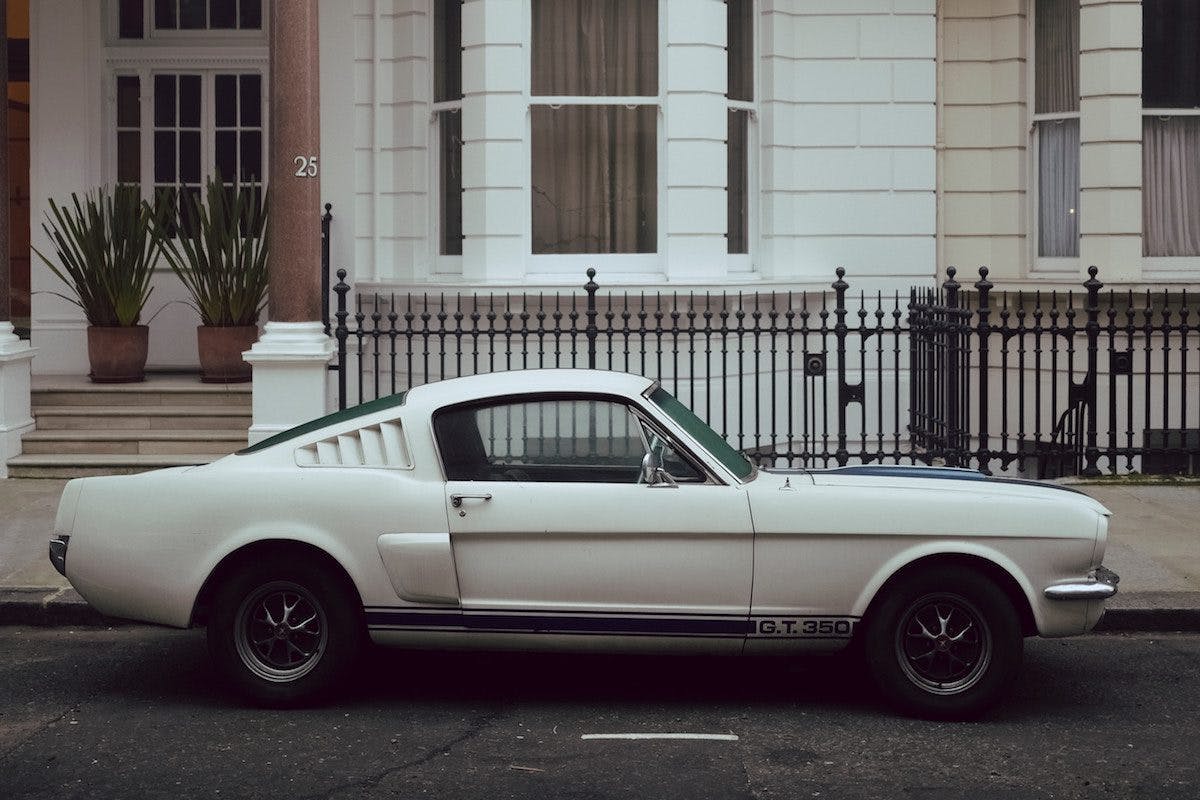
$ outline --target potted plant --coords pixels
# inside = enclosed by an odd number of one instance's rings
[[[73,293],[74,297],[52,292],[82,308],[88,321],[87,338],[92,381],[102,383],[143,381],[148,348],[148,327],[140,323],[141,313],[151,293],[151,282],[159,251],[154,241],[155,219],[158,215],[141,197],[137,187],[119,186],[110,191],[102,187],[81,199],[73,192],[70,205],[60,206],[52,200],[42,228],[54,246],[55,261],[33,247],[34,252]]]
[[[203,323],[197,328],[199,357],[203,382],[226,383],[249,381],[252,367],[241,356],[257,339],[259,317],[264,307],[268,283],[267,200],[263,189],[226,185],[217,174],[206,182],[203,196],[185,204],[178,224],[173,227],[161,220],[155,235],[170,266],[185,286]]]

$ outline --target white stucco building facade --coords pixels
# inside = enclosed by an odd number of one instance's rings
[[[1186,61],[1196,9],[1159,0],[574,0],[321,0],[320,7],[320,153],[296,154],[298,168],[318,170],[324,202],[332,203],[331,264],[346,269],[356,292],[550,291],[581,284],[586,267],[596,268],[605,287],[654,290],[824,290],[843,266],[857,291],[891,293],[929,284],[951,264],[967,275],[986,264],[998,289],[1078,287],[1093,264],[1109,288],[1200,284],[1200,224],[1178,210],[1200,202],[1200,91]],[[257,0],[42,0],[30,4],[30,194],[34,247],[47,244],[37,224],[54,200],[101,185],[135,181],[149,200],[161,190],[187,192],[218,168],[244,182],[262,182],[270,127],[267,19],[288,5]],[[31,266],[33,374],[86,375],[85,323],[78,310],[54,295],[58,282],[35,257]],[[194,369],[196,320],[174,275],[163,269],[150,304],[150,369]]]
[[[346,267],[357,289],[547,287],[579,284],[586,266],[598,268],[606,285],[693,287],[710,286],[827,286],[837,265],[875,286],[899,288],[932,278],[936,260],[937,19],[933,2],[746,2],[752,33],[734,56],[751,81],[740,99],[728,98],[728,11],[721,0],[657,0],[651,93],[605,100],[611,107],[637,107],[649,114],[654,176],[646,201],[655,222],[651,243],[635,252],[540,252],[532,243],[534,118],[540,110],[591,104],[589,96],[532,95],[532,0],[468,0],[461,8],[461,98],[434,100],[439,24],[432,0],[359,2],[321,3],[321,176],[323,196],[333,205],[332,264]],[[155,173],[155,140],[198,138],[202,174],[218,165],[217,94],[235,84],[225,76],[259,75],[262,119],[236,130],[265,142],[268,83],[265,33],[252,30],[156,31],[153,3],[145,3],[142,39],[121,38],[120,4],[48,0],[31,5],[31,179],[34,219],[41,219],[49,199],[132,178],[120,149],[138,133],[138,177],[145,186],[195,185],[196,175]],[[59,289],[50,272],[37,262],[32,266],[35,373],[87,373],[82,318],[74,307],[42,291]],[[150,368],[194,366],[194,312],[172,304],[151,321]],[[461,246],[448,254],[444,241],[441,123],[450,116],[461,116]],[[742,112],[745,151],[732,155],[746,176],[742,245],[729,252],[729,108]],[[197,76],[199,118],[155,120],[155,87]],[[183,296],[173,275],[161,274],[148,312]],[[138,80],[136,113],[122,107],[134,77]]]

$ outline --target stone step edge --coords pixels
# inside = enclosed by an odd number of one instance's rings
[[[151,467],[186,466],[206,464],[225,456],[216,453],[208,454],[63,454],[59,453],[43,454],[35,454],[23,453],[8,460],[8,467],[138,467],[142,466]]]
[[[183,406],[161,405],[131,406],[104,406],[70,405],[68,406],[53,406],[33,407],[33,416],[200,416],[211,417],[216,416],[251,417],[251,409],[237,406]]]
[[[210,441],[246,442],[247,436],[246,430],[238,428],[224,429],[132,429],[110,430],[66,429],[36,430],[29,432],[22,437],[23,441],[69,442],[74,441],[99,442],[152,441],[166,442],[199,440]]]
[[[41,393],[88,393],[101,394],[176,393],[233,394],[248,396],[252,394],[252,382],[230,384],[202,383],[197,379],[194,383],[180,382],[162,382],[151,380],[142,382],[105,384],[60,382],[49,381],[36,376],[30,392],[35,396]]]

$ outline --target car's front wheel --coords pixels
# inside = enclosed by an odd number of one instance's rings
[[[1019,618],[1008,597],[992,581],[980,574],[963,569],[935,568],[905,576],[889,589],[867,620],[864,643],[870,671],[885,698],[905,712],[938,719],[963,719],[979,716],[1005,694],[1019,671],[1024,647]]]
[[[236,692],[255,702],[276,707],[307,701],[330,688],[359,652],[363,638],[361,617],[344,584],[328,570],[309,564],[274,565],[269,563],[248,563],[231,573],[216,592],[208,625],[209,648],[219,673]]]

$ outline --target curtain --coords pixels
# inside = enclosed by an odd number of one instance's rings
[[[532,228],[534,253],[648,253],[657,250],[657,164],[656,107],[594,106],[536,106],[531,109],[532,133]]]
[[[1035,113],[1060,113],[1077,111],[1079,107],[1079,0],[1036,0],[1035,17]]]
[[[727,146],[727,252],[733,254],[748,254],[749,230],[749,190],[748,145],[749,115],[745,110],[729,109],[727,116],[728,123]]]
[[[645,96],[658,94],[658,3],[651,0],[532,0],[532,95],[537,96],[561,95],[572,96]]]
[[[1079,119],[1038,122],[1038,193],[1039,255],[1047,257],[1078,257],[1079,227]]]
[[[645,253],[657,250],[657,106],[602,105],[602,99],[595,105],[534,105],[531,110],[532,144],[532,244],[534,253]],[[531,92],[535,96],[655,96],[658,92],[658,3],[644,0],[532,0]]]
[[[440,250],[441,255],[462,255],[463,236],[462,227],[463,194],[462,185],[462,114],[456,110],[439,112],[439,148]]]
[[[1143,250],[1145,256],[1200,256],[1200,130],[1200,117],[1143,117]]]

